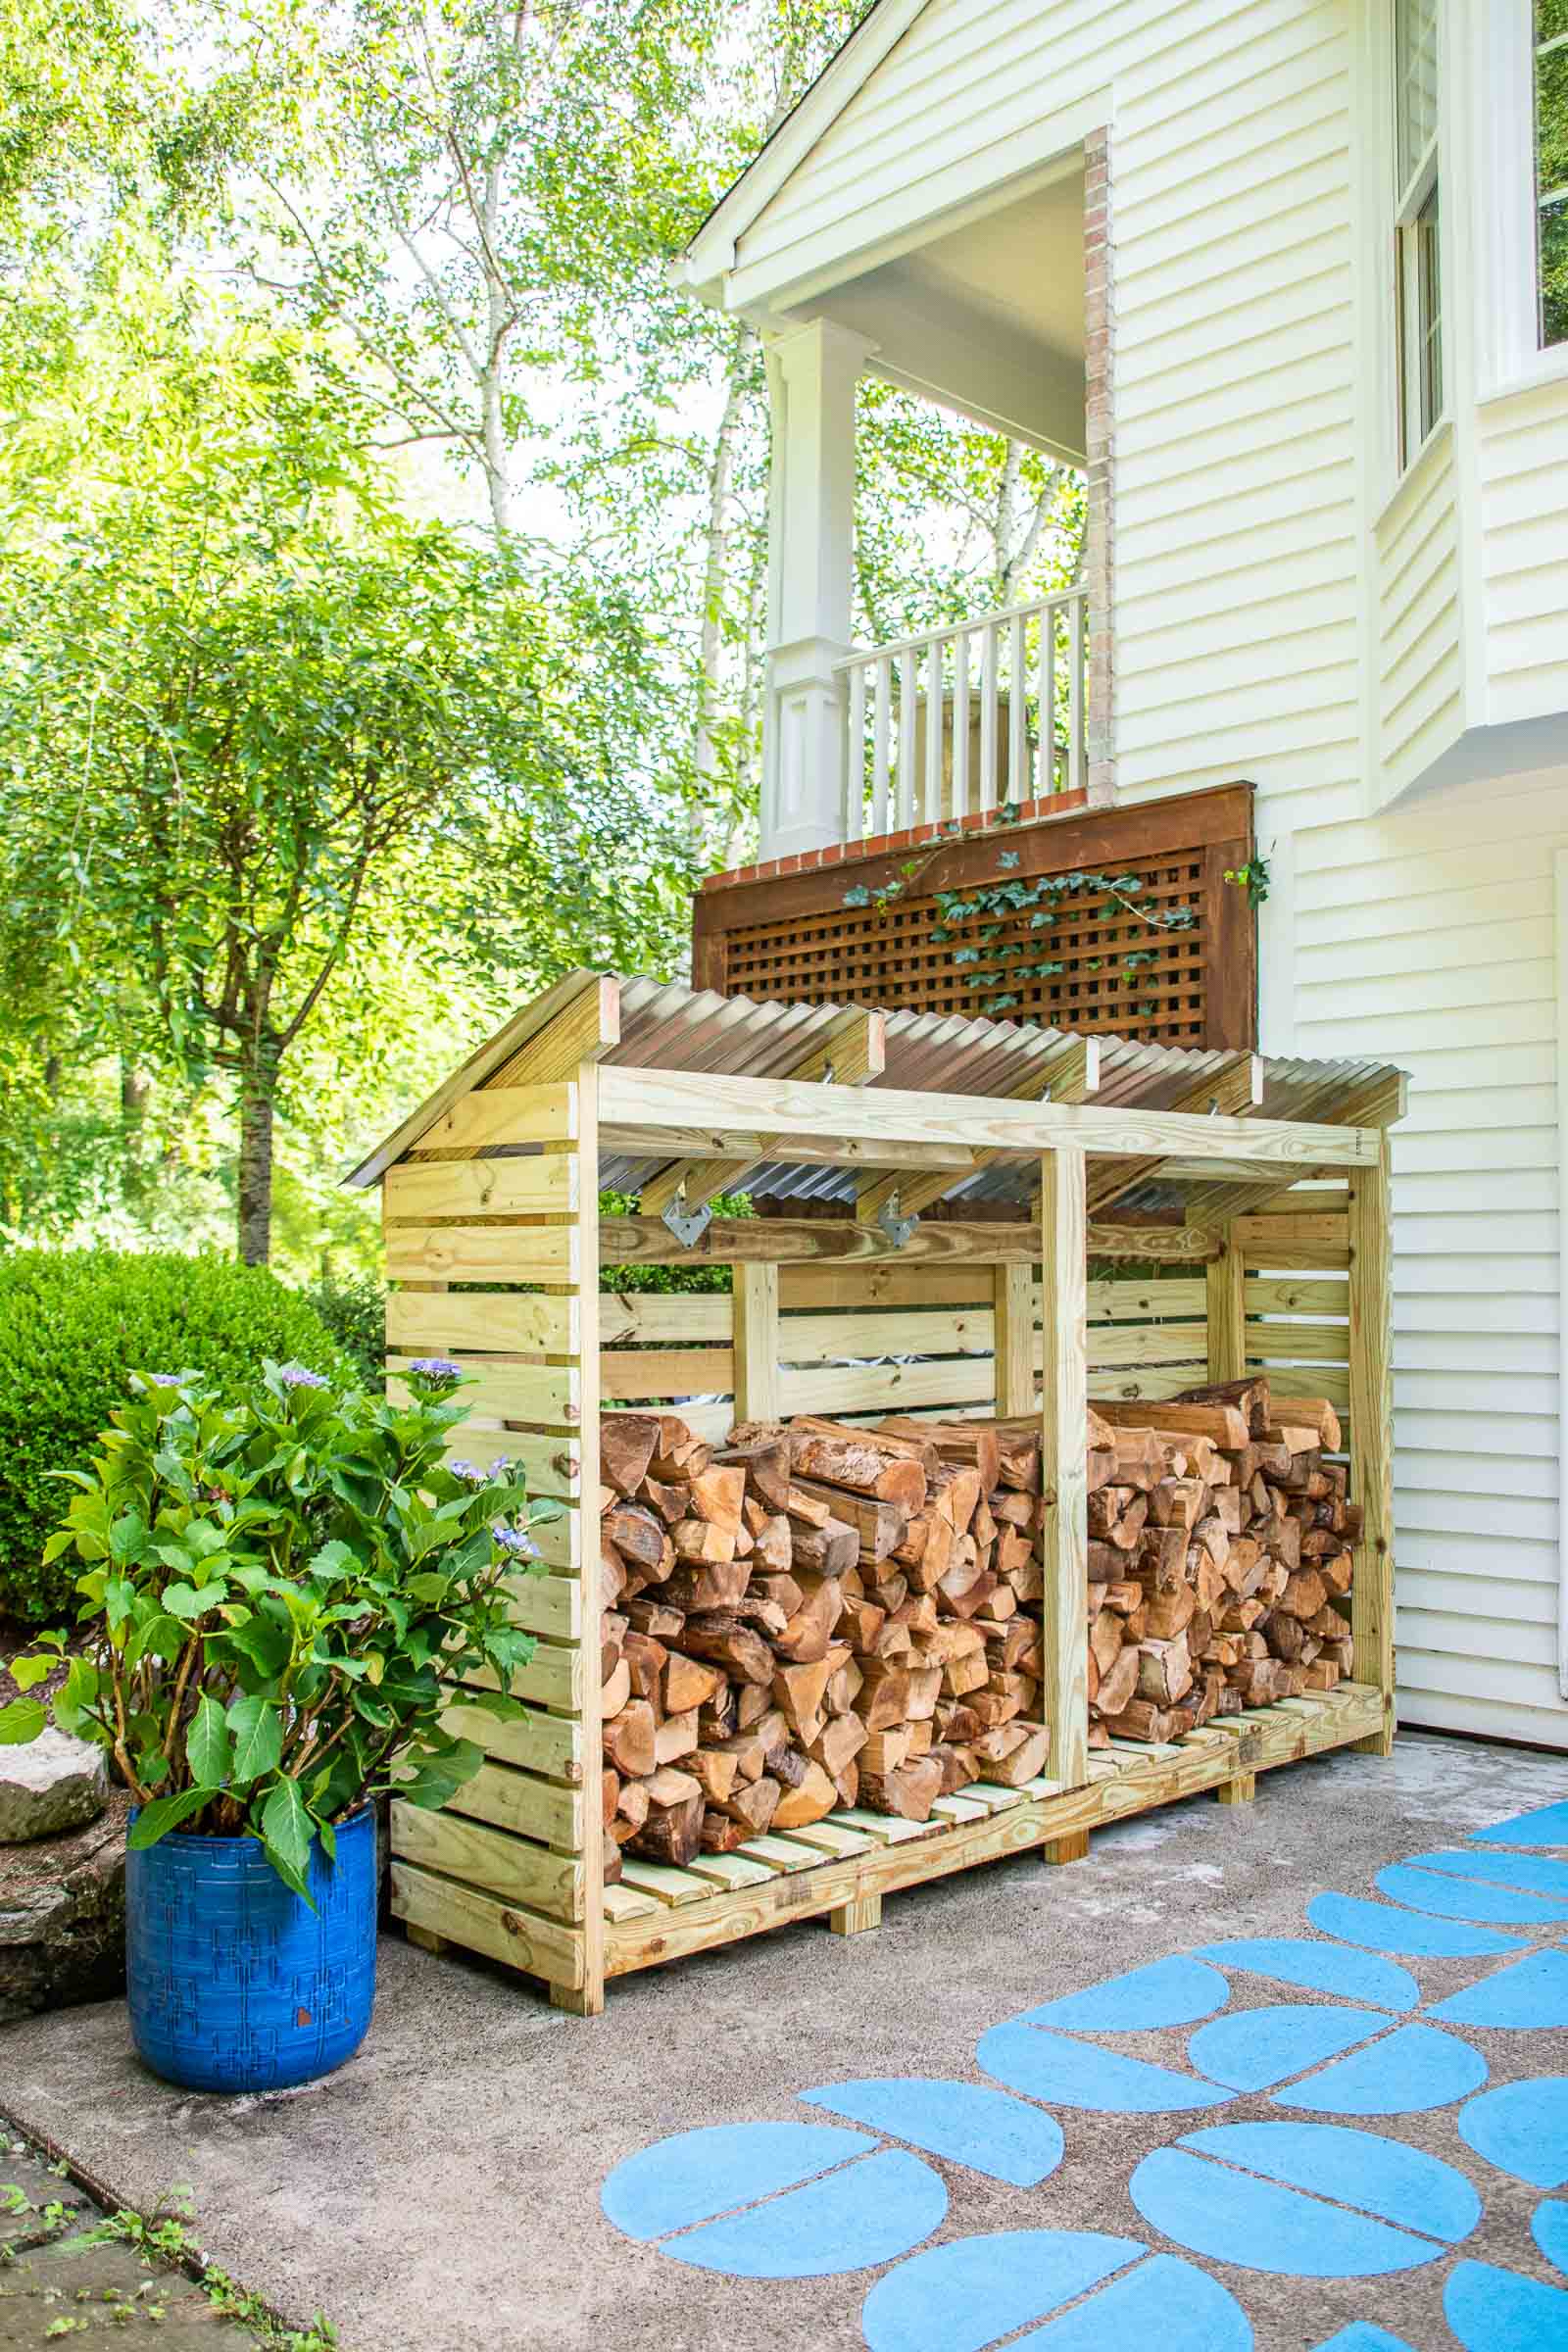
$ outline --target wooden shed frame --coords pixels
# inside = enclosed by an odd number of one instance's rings
[[[392,1910],[417,1941],[469,1947],[544,1981],[558,2006],[596,2015],[611,1977],[817,1915],[842,1935],[875,1928],[886,1892],[1029,1847],[1057,1863],[1081,1857],[1096,1826],[1204,1788],[1233,1803],[1250,1799],[1258,1771],[1336,1745],[1388,1754],[1394,1727],[1388,1128],[1403,1111],[1403,1077],[1370,1063],[1266,1064],[1249,1054],[1188,1055],[986,1022],[765,1004],[579,971],[517,1013],[347,1179],[384,1187],[389,1369],[419,1353],[454,1353],[480,1376],[456,1451],[481,1462],[505,1453],[564,1509],[543,1533],[546,1574],[518,1579],[515,1615],[540,1641],[515,1688],[529,1718],[505,1725],[455,1700],[453,1721],[488,1750],[480,1779],[439,1814],[393,1805]],[[899,1409],[987,1410],[1039,1417],[1046,1493],[1043,1711],[1052,1741],[1046,1775],[1022,1789],[969,1788],[929,1825],[840,1818],[717,1858],[705,1876],[646,1867],[607,1891],[599,1803],[599,1424],[607,1348],[631,1333],[679,1341],[711,1325],[689,1296],[642,1302],[600,1292],[602,1264],[729,1262],[731,1404],[677,1411],[702,1429],[797,1410],[782,1364],[781,1289],[804,1279],[908,1320],[911,1359],[930,1319],[907,1308],[925,1284],[940,1305],[969,1282],[992,1352],[902,1391]],[[1087,1751],[1085,1425],[1090,1384],[1090,1261],[1154,1265],[1159,1273],[1106,1286],[1115,1362],[1098,1356],[1097,1388],[1152,1399],[1267,1365],[1280,1394],[1339,1395],[1348,1411],[1351,1492],[1365,1513],[1351,1586],[1352,1682],[1216,1721],[1170,1745]],[[716,1218],[693,1241],[670,1229],[716,1193],[811,1184],[843,1205],[825,1214]],[[885,1084],[909,1069],[959,1054],[965,1085]],[[675,1398],[694,1359],[682,1346],[646,1360]],[[637,1216],[600,1218],[606,1174],[641,1200]],[[623,991],[649,1048],[622,1036]],[[1203,1312],[1170,1321],[1166,1291]],[[711,1066],[742,1054],[761,1077]],[[1266,1116],[1271,1091],[1297,1115]]]

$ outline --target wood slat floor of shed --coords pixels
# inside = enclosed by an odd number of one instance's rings
[[[606,1890],[606,1966],[612,1977],[764,1931],[788,1919],[834,1913],[847,1934],[875,1926],[883,1894],[995,1858],[1040,1846],[1054,1860],[1077,1859],[1094,1828],[1205,1789],[1246,1800],[1255,1773],[1375,1735],[1385,1726],[1384,1700],[1374,1686],[1346,1683],[1331,1693],[1305,1695],[1219,1720],[1166,1746],[1113,1742],[1110,1749],[1091,1752],[1087,1785],[1065,1792],[1047,1779],[1013,1789],[979,1783],[937,1802],[931,1822],[918,1825],[858,1809],[839,1811],[811,1828],[758,1838],[729,1855],[700,1857],[684,1870],[626,1858],[622,1882]]]

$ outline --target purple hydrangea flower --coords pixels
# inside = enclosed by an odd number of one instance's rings
[[[329,1385],[323,1377],[296,1363],[292,1362],[281,1367],[280,1376],[284,1385],[289,1388],[324,1389]]]
[[[410,1367],[411,1371],[427,1379],[437,1381],[453,1381],[463,1378],[463,1367],[459,1362],[444,1357],[432,1356],[413,1360]]]
[[[505,1483],[509,1477],[513,1466],[511,1457],[501,1456],[494,1459],[489,1466],[488,1477],[493,1482]]]
[[[182,1375],[175,1373],[150,1373],[143,1376],[149,1385],[163,1389],[173,1389],[180,1387]]]
[[[454,1458],[446,1465],[453,1476],[466,1483],[477,1485],[485,1484],[488,1474],[483,1467],[467,1460]]]
[[[498,1545],[504,1550],[518,1558],[534,1559],[539,1556],[538,1547],[524,1531],[503,1523],[497,1523],[492,1528],[492,1534]]]

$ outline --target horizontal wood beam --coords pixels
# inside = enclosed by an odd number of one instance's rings
[[[1217,1170],[1208,1183],[1189,1193],[1185,1210],[1191,1222],[1218,1226],[1260,1209],[1277,1197],[1279,1188],[1260,1172],[1244,1183],[1227,1182]],[[1364,1132],[1380,1132],[1402,1119],[1406,1113],[1408,1082],[1402,1071],[1386,1071],[1324,1116],[1334,1123],[1353,1124]],[[1302,1167],[1294,1180],[1298,1181],[1315,1172]]]
[[[791,1081],[861,1087],[880,1075],[886,1066],[886,1015],[878,1009],[852,1008],[845,1011],[783,1075]],[[767,1154],[767,1139],[760,1138],[753,1152],[742,1151],[733,1155],[687,1156],[660,1171],[640,1188],[640,1206],[644,1214],[661,1214],[679,1199],[687,1214],[694,1213],[711,1197],[743,1189],[746,1178]]]
[[[657,1136],[637,1124],[601,1123],[600,1142],[602,1154],[648,1157],[666,1154],[673,1139],[691,1155],[681,1163],[704,1171],[716,1165],[728,1173],[722,1191],[744,1190],[744,1179],[765,1161],[783,1159],[806,1165],[829,1165],[873,1168],[909,1165],[929,1170],[952,1171],[944,1180],[944,1188],[977,1166],[977,1155],[966,1146],[949,1143],[909,1145],[898,1138],[778,1136],[726,1128],[683,1129]],[[653,1179],[639,1194],[647,1213],[659,1213],[674,1194]],[[712,1194],[687,1190],[688,1210]]]
[[[650,1153],[657,1153],[668,1133],[728,1129],[770,1137],[769,1156],[787,1159],[797,1145],[821,1141],[936,1144],[1031,1155],[1063,1147],[1115,1157],[1183,1156],[1223,1160],[1243,1156],[1291,1170],[1315,1165],[1354,1167],[1374,1164],[1381,1146],[1376,1130],[1090,1105],[1021,1102],[987,1097],[960,1097],[873,1086],[861,1089],[608,1065],[601,1071],[601,1116],[608,1125],[644,1132]]]
[[[1213,1117],[1246,1118],[1263,1100],[1263,1063],[1257,1054],[1243,1052],[1188,1089],[1171,1107],[1175,1112],[1206,1120]],[[1087,1193],[1091,1213],[1102,1212],[1127,1194],[1165,1174],[1167,1163],[1159,1158],[1091,1169]]]
[[[1009,1100],[1075,1103],[1094,1092],[1099,1086],[1100,1047],[1097,1039],[1068,1038],[1050,1055],[1035,1060]],[[902,1218],[919,1213],[953,1190],[953,1181],[917,1169],[912,1162],[906,1162],[906,1172],[876,1178],[857,1195],[857,1216],[861,1223],[875,1223],[884,1209],[897,1200],[897,1212]],[[974,1154],[975,1170],[993,1163],[998,1155],[988,1151]]]
[[[714,1219],[691,1249],[679,1244],[660,1217],[602,1217],[600,1244],[602,1264],[873,1262],[1004,1264],[1039,1262],[1040,1228],[1033,1222],[941,1220],[922,1223],[900,1250],[878,1227],[864,1227],[851,1217],[796,1219],[773,1217]],[[1200,1264],[1220,1250],[1216,1236],[1190,1228],[1090,1225],[1088,1255]]]

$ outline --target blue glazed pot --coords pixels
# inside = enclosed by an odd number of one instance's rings
[[[172,1833],[147,1849],[128,1851],[126,1872],[127,1993],[132,2037],[144,2062],[165,2080],[191,2089],[225,2092],[263,2091],[299,2084],[330,2072],[354,2054],[369,2026],[374,1992],[377,1875],[373,1809],[367,1807],[336,1827],[336,1864],[328,1864],[317,1841],[307,1874],[316,1912],[282,1884],[254,1838],[212,1838]]]

